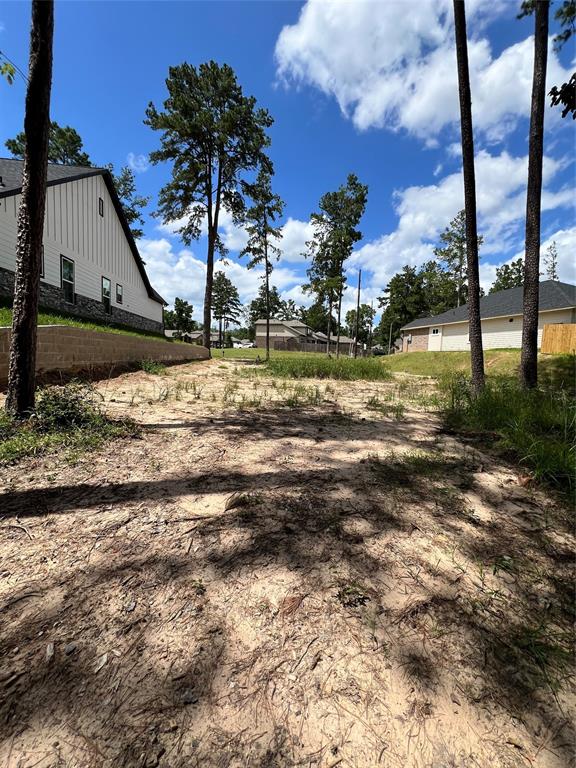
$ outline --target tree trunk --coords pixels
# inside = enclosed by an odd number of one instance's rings
[[[222,350],[223,346],[223,342],[222,325],[222,318],[219,318],[219,339],[220,347]]]
[[[270,270],[268,260],[267,237],[265,233],[264,248],[265,278],[265,293],[266,315],[266,355],[265,357],[267,363],[270,358],[270,312],[269,289],[269,274]],[[264,229],[266,230],[267,226],[266,218],[265,220],[265,225]]]
[[[35,370],[36,360],[38,304],[45,208],[52,68],[53,24],[53,0],[32,0],[32,11],[29,67],[24,120],[25,144],[21,200],[18,213],[16,259],[12,329],[11,335],[6,410],[19,418],[26,418],[34,408],[36,380]]]
[[[343,290],[342,285],[340,288],[338,305],[337,316],[337,331],[336,352],[336,356],[338,359],[340,352],[340,346],[339,348],[340,340],[340,330],[341,310],[342,296]]]
[[[539,297],[541,201],[544,125],[549,14],[549,0],[539,0],[535,5],[535,43],[529,145],[524,275],[522,346],[521,357],[521,379],[524,387],[533,388],[537,386],[537,348]]]
[[[469,334],[471,357],[471,376],[473,393],[477,395],[484,389],[484,365],[480,311],[480,292],[476,204],[473,129],[472,120],[465,9],[464,0],[454,0],[455,33],[460,104],[465,212],[466,216],[466,241],[468,282]]]
[[[327,338],[327,354],[330,354],[331,326],[331,319],[332,303],[330,295],[328,298],[328,315]]]
[[[209,229],[208,236],[207,265],[206,281],[204,305],[204,319],[203,338],[204,346],[208,348],[210,358],[211,336],[210,330],[211,328],[211,311],[212,297],[213,277],[214,257],[216,229]]]

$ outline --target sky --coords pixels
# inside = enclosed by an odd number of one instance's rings
[[[170,165],[150,165],[147,155],[159,145],[159,136],[143,123],[148,102],[163,106],[168,68],[186,61],[196,66],[210,59],[233,66],[243,90],[273,115],[270,154],[275,166],[274,189],[285,201],[280,259],[271,278],[284,298],[308,305],[312,301],[300,288],[306,281],[305,243],[311,236],[309,218],[323,193],[337,189],[352,171],[369,187],[367,207],[360,226],[363,235],[347,264],[348,289],[343,301],[344,311],[354,306],[358,270],[362,268],[362,300],[375,306],[390,278],[406,264],[419,265],[431,258],[440,234],[463,206],[458,99],[451,0],[360,0],[285,2],[280,0],[185,2],[56,2],[51,118],[76,128],[94,164],[130,165],[136,173],[138,192],[150,196],[143,236],[138,245],[152,283],[170,304],[177,295],[193,303],[195,319],[202,317],[205,272],[206,236],[185,246],[175,229],[154,216],[160,188],[170,179]],[[529,119],[533,56],[533,18],[517,19],[519,0],[466,0],[475,140],[479,232],[484,235],[480,267],[482,285],[489,288],[497,266],[523,255]],[[542,253],[554,239],[559,253],[561,279],[576,283],[575,122],[546,105]],[[27,69],[30,3],[4,1],[0,7],[0,49],[23,70]],[[238,258],[247,236],[225,214],[220,231],[229,252],[227,263],[217,262],[235,284],[245,304],[256,296],[262,272],[246,269],[246,258]],[[25,85],[18,76],[12,86],[0,82],[0,156],[10,156],[3,143],[22,129]],[[567,81],[574,67],[576,52],[572,41],[557,55],[550,43],[547,87]],[[558,29],[552,18],[551,37]]]

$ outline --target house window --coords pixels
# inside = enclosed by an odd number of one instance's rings
[[[104,309],[107,314],[111,314],[111,280],[105,277],[102,277],[102,302],[104,306]]]
[[[71,304],[75,304],[75,266],[74,261],[64,256],[61,256],[61,286],[65,301]]]
[[[123,303],[123,289],[122,285],[118,284],[116,284],[116,301],[119,305]]]
[[[432,331],[432,335],[438,335],[439,333],[439,329],[437,328],[433,328]]]
[[[509,321],[510,323],[513,322],[513,318],[509,318]]]
[[[100,196],[98,199],[99,213],[99,215],[103,217],[104,215],[104,205],[103,200]]]

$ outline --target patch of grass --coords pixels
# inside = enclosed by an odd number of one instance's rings
[[[96,400],[95,392],[87,385],[73,382],[65,386],[49,387],[38,391],[36,408],[30,419],[24,422],[12,419],[5,411],[0,411],[0,464],[12,463],[26,456],[37,455],[61,449],[65,450],[67,458],[73,460],[84,451],[96,448],[104,443],[117,438],[137,435],[139,430],[136,424],[131,420],[111,420],[101,410]]]
[[[378,396],[379,395],[373,395],[366,401],[366,409],[376,411],[386,416],[392,416],[397,420],[402,420],[404,416],[405,410],[404,405],[400,402],[396,402],[392,403],[388,402],[382,402]]]
[[[348,380],[386,380],[391,378],[390,372],[384,367],[379,359],[371,358],[353,358],[343,357],[337,358],[310,353],[305,357],[272,357],[264,370],[272,376],[297,379],[305,378]]]
[[[428,377],[441,378],[456,372],[468,373],[470,369],[470,353],[466,351],[447,352],[418,352],[402,353],[381,358],[382,364],[387,370],[397,373],[401,372]],[[574,385],[574,355],[562,354],[560,355],[539,355],[539,375],[542,381],[559,388]],[[494,349],[484,351],[486,376],[490,378],[504,376],[517,377],[520,363],[520,349]]]
[[[482,394],[476,398],[472,397],[468,378],[460,374],[444,382],[443,387],[446,399],[446,422],[449,427],[458,431],[483,433],[492,437],[496,436],[500,447],[513,453],[526,468],[531,471],[537,480],[544,481],[573,496],[576,490],[575,468],[576,464],[576,404],[568,391],[543,388],[526,391],[514,380],[501,377],[488,382]]]
[[[147,373],[157,375],[166,375],[166,366],[159,362],[150,359],[146,359],[141,361],[140,366],[141,370]]]
[[[150,331],[137,330],[123,326],[118,325],[114,325],[87,320],[73,316],[59,313],[46,309],[41,309],[38,316],[38,325],[61,325],[119,334],[150,338],[166,341],[168,343],[185,343],[177,340],[169,340],[161,333]],[[0,306],[0,327],[5,326],[10,326],[12,322],[12,308],[4,304]]]

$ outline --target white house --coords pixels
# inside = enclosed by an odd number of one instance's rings
[[[447,351],[470,350],[468,330],[468,305],[464,305],[433,317],[421,318],[412,321],[401,328],[402,338],[402,351]],[[516,287],[484,296],[480,300],[480,308],[483,344],[484,349],[505,348],[520,348],[522,339],[523,287]],[[576,323],[576,285],[549,280],[540,283],[539,300],[538,346],[541,344],[543,325],[548,324]]]
[[[164,300],[151,286],[115,189],[110,172],[106,169],[48,164],[47,189],[40,296],[40,306],[89,319],[124,325],[140,329],[162,332]],[[12,298],[16,253],[17,219],[20,198],[23,161],[11,159],[0,159],[0,297]]]

